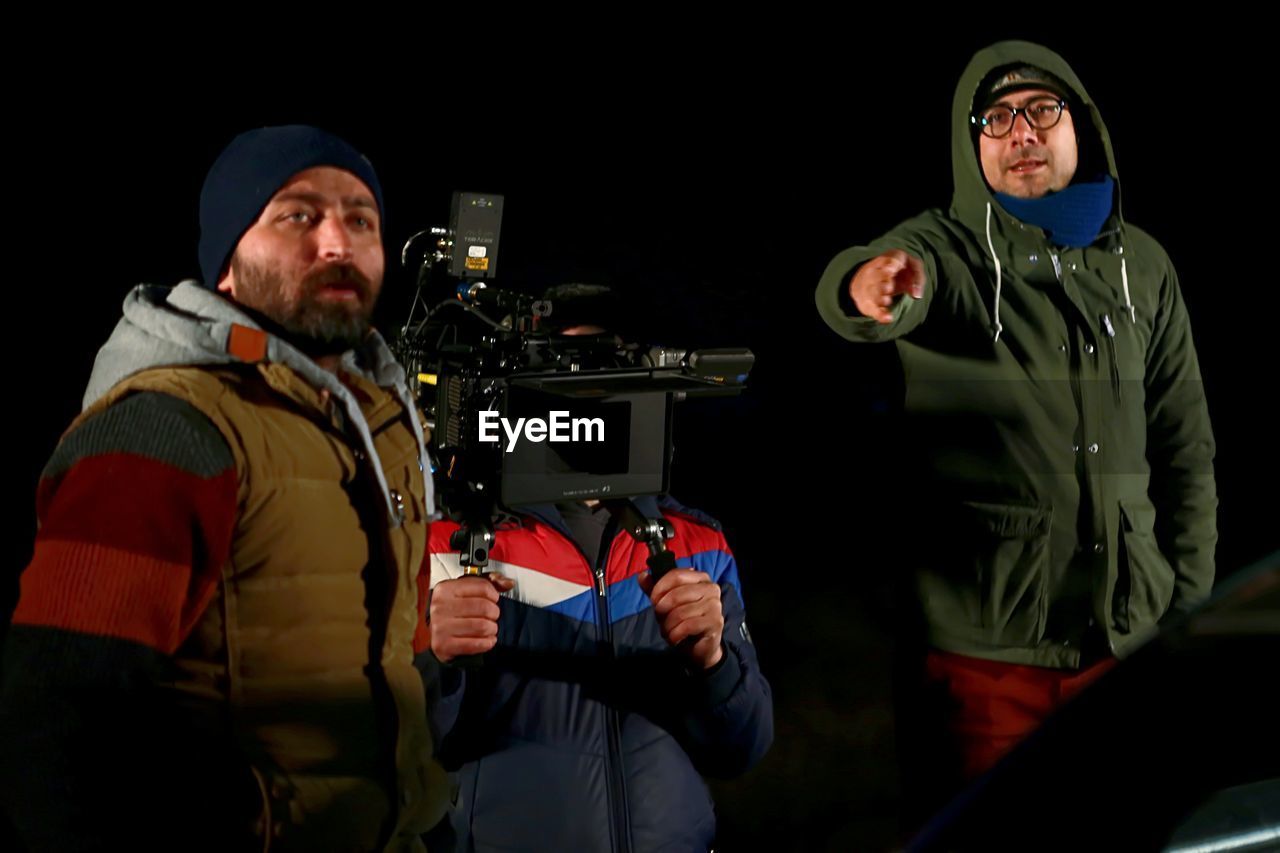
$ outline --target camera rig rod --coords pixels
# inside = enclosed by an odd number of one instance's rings
[[[643,543],[648,547],[650,554],[646,561],[655,581],[659,580],[670,570],[676,568],[676,559],[674,553],[667,549],[665,542],[675,536],[674,526],[665,518],[651,518],[644,515],[630,498],[603,502],[615,521],[637,541]]]

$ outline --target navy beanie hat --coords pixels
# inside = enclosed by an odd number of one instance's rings
[[[350,172],[363,181],[373,193],[380,213],[384,210],[381,189],[371,162],[347,143],[329,132],[305,125],[290,125],[255,129],[238,135],[219,155],[206,176],[200,196],[200,235],[198,252],[204,287],[214,289],[242,235],[254,223],[269,200],[291,177],[304,170],[318,166],[333,166]]]

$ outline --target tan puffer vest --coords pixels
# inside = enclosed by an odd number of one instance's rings
[[[416,578],[423,560],[427,529],[426,497],[416,441],[401,403],[392,394],[359,376],[340,376],[359,401],[395,504],[403,506],[403,523],[391,521],[359,439],[344,431],[341,406],[284,364],[262,363],[229,367],[150,369],[122,381],[81,416],[86,417],[131,393],[150,390],[178,397],[203,412],[225,437],[239,472],[238,517],[231,551],[214,598],[175,657],[184,679],[174,686],[226,715],[259,780],[263,804],[258,826],[264,850],[424,850],[418,837],[445,815],[447,785],[443,770],[432,759],[422,679],[413,665],[412,639],[418,622]]]

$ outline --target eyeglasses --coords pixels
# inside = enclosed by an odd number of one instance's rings
[[[1032,99],[1022,107],[1016,107],[1000,104],[988,108],[978,115],[971,116],[971,125],[979,126],[983,134],[993,138],[1003,138],[1012,131],[1018,115],[1022,114],[1030,127],[1039,130],[1047,130],[1059,124],[1067,101],[1047,96]]]

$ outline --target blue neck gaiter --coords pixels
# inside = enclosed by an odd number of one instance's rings
[[[1114,182],[1110,176],[1103,175],[1100,180],[1072,184],[1062,190],[1037,199],[1023,199],[1001,193],[995,193],[996,200],[1007,212],[1024,222],[1044,229],[1054,244],[1075,248],[1087,247],[1095,240],[1112,209]]]

